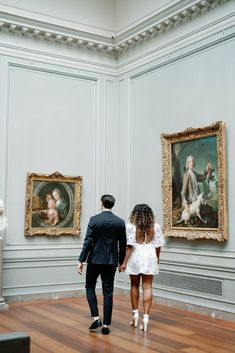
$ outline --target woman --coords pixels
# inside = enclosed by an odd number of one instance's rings
[[[52,192],[53,197],[56,203],[56,209],[58,210],[60,221],[63,221],[66,217],[68,213],[68,205],[64,198],[63,199],[61,191],[57,188],[55,188]]]
[[[120,268],[120,271],[125,271],[125,273],[130,274],[131,287],[130,291],[130,295],[132,307],[133,317],[130,321],[130,324],[136,327],[138,326],[139,314],[138,308],[139,300],[139,290],[140,280],[142,277],[143,297],[143,320],[140,326],[142,330],[147,331],[147,328],[149,320],[149,314],[152,302],[152,287],[153,275],[158,273],[159,271],[160,250],[165,241],[159,225],[154,222],[154,217],[152,209],[147,204],[139,204],[134,207],[129,219],[131,222],[126,225],[127,239],[127,249],[125,258],[123,264]]]

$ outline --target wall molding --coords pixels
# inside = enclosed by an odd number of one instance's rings
[[[197,251],[197,256],[218,258],[225,259],[223,258],[234,260],[235,256],[235,251],[233,250],[227,250],[223,249],[223,253],[221,255],[221,249],[213,249],[212,251],[208,251],[206,248],[203,252],[203,250],[201,247],[198,253]],[[162,251],[167,254],[176,254],[180,256],[184,255],[188,255],[192,256],[196,254],[193,251],[193,250],[186,248],[179,248],[179,250],[178,251],[176,247],[172,248],[166,246]],[[223,254],[226,253],[226,255]]]
[[[183,59],[196,53],[227,41],[235,36],[234,23],[235,12],[228,11],[223,17],[212,21],[208,24],[201,25],[195,30],[187,31],[176,37],[171,36],[169,40],[163,44],[155,38],[151,45],[151,49],[141,49],[140,53],[130,58],[123,56],[122,61],[116,59],[111,57],[109,61],[99,61],[100,57],[88,56],[86,59],[78,56],[74,56],[75,52],[72,53],[68,50],[62,53],[57,48],[56,52],[49,52],[48,43],[44,50],[33,48],[29,46],[23,47],[21,42],[18,46],[8,43],[0,43],[1,55],[11,58],[13,62],[17,59],[22,60],[22,64],[28,60],[28,65],[34,67],[42,65],[52,65],[57,67],[58,71],[71,70],[78,72],[78,76],[81,71],[85,71],[82,76],[100,74],[105,74],[116,78],[120,78],[125,75],[129,75],[132,79],[168,64],[172,63],[177,60]],[[134,54],[136,46],[132,46]],[[144,70],[141,69],[144,65]]]
[[[47,283],[42,283],[31,285],[22,285],[8,286],[4,286],[4,291],[9,290],[15,289],[30,288],[36,288],[36,289],[44,287],[66,286],[69,285],[69,286],[74,285],[77,287],[79,285],[85,285],[85,281],[84,280],[80,282],[76,281],[64,282],[59,282],[51,283],[53,282]]]
[[[97,77],[87,74],[66,72],[65,70],[58,70],[57,68],[47,67],[43,67],[35,64],[33,65],[26,64],[13,62],[14,61],[9,61],[8,64],[8,69],[10,70],[19,69],[23,69],[31,71],[35,71],[45,73],[61,76],[63,77],[74,78],[79,80],[92,81],[97,84],[98,79]]]
[[[145,42],[152,38],[159,37],[165,33],[199,17],[232,0],[183,0],[167,8],[128,30],[106,35],[95,34],[94,32],[80,31],[80,30],[40,21],[1,11],[0,14],[0,30],[6,32],[26,38],[28,37],[61,44],[99,52],[117,57],[123,52],[128,50],[137,45],[141,45]]]
[[[72,263],[63,263],[61,262],[57,264],[47,263],[49,264],[31,264],[27,266],[28,265],[17,265],[13,266],[9,265],[9,263],[18,263],[22,262],[21,260],[19,261],[10,262],[8,261],[8,265],[6,266],[4,265],[3,267],[4,271],[17,270],[29,270],[39,268],[39,269],[48,268],[52,269],[57,268],[59,268],[64,267],[62,268],[68,267],[72,267],[76,268],[77,261],[74,260]],[[26,261],[24,262],[29,262],[30,264],[30,261]],[[46,260],[44,261],[48,261],[50,260]],[[56,260],[59,261],[61,260]]]
[[[119,76],[128,74],[131,79],[137,78],[137,77],[152,71],[163,66],[165,66],[179,60],[195,54],[199,52],[220,44],[235,37],[235,13],[229,13],[218,20],[212,21],[209,25],[207,24],[198,28],[182,34],[177,37],[171,37],[168,41],[163,43],[164,44],[157,45],[147,51],[142,52],[129,59],[125,60],[117,65],[117,71]]]
[[[69,261],[73,262],[76,261],[77,263],[78,256],[65,254],[67,255],[63,255],[59,256],[60,255],[52,256],[49,255],[45,256],[38,256],[37,258],[33,257],[11,257],[5,258],[3,262],[5,267],[3,268],[7,268],[9,267],[5,266],[6,264],[13,263],[19,263],[17,264],[24,263],[38,263],[53,262],[60,261],[60,263],[56,264],[61,267],[61,261]],[[48,266],[46,263],[45,266]]]
[[[207,276],[209,275],[202,272],[199,274],[198,270],[205,271],[211,271],[219,274],[210,274],[210,277],[224,279],[229,279],[235,281],[234,275],[235,271],[234,266],[229,266],[225,265],[221,266],[212,264],[209,265],[205,264],[199,264],[195,262],[184,261],[168,260],[162,259],[161,262],[162,270],[167,271],[178,273],[183,273],[189,275],[195,274],[196,275],[209,277]],[[22,256],[20,257],[15,257],[13,256],[5,258],[3,262],[4,266],[4,269],[29,268],[26,264],[31,263],[30,267],[50,267],[72,266],[76,265],[78,257],[77,255],[67,255],[56,256],[52,256],[48,255],[47,256],[27,257]],[[31,264],[36,263],[36,266]],[[17,263],[17,266],[13,265]],[[231,277],[228,275],[231,274]],[[222,273],[221,275],[218,273]]]
[[[48,242],[46,244],[44,243],[33,243],[33,247],[31,243],[10,243],[12,242],[6,244],[8,245],[4,247],[4,253],[17,251],[17,252],[22,251],[30,251],[35,250],[39,251],[43,250],[80,250],[82,247],[82,243],[79,243],[75,244],[74,242],[68,243],[61,243],[57,244]]]
[[[210,275],[210,277],[235,280],[233,276],[235,272],[234,266],[223,265],[223,267],[215,264],[204,264],[198,263],[194,261],[181,261],[162,259],[161,262],[162,270],[163,268],[166,272],[169,268],[173,268],[171,272],[184,273],[190,275],[194,274],[199,276],[198,270],[206,271],[210,271],[224,274],[218,275]],[[12,256],[5,258],[3,262],[4,264],[4,269],[19,268],[30,268],[26,265],[21,265],[24,263],[36,263],[36,266],[32,265],[29,267],[43,267],[54,266],[56,267],[73,265],[77,263],[78,255],[73,254],[68,256],[68,254],[64,255],[62,254],[60,257],[59,255],[53,256],[47,255],[34,257],[26,256],[16,257]],[[232,274],[232,278],[226,275],[226,278],[224,273]],[[54,263],[56,262],[59,261],[59,263],[52,265],[47,263]],[[19,264],[16,266],[9,266],[9,264]],[[200,273],[200,276],[208,276],[201,273]],[[81,250],[82,246],[80,248],[75,250]]]
[[[228,304],[233,306],[234,308],[235,301],[224,299],[226,298],[221,297],[221,298],[216,296],[200,294],[201,293],[191,291],[181,290],[177,288],[167,287],[155,285],[153,287],[157,292],[160,297],[162,295],[158,293],[161,291],[162,292],[176,294],[184,295],[188,298],[185,301],[187,303],[191,303],[198,304],[198,302],[191,302],[190,298],[194,298],[196,299],[200,298],[203,301],[209,300],[210,301],[212,305],[216,302],[223,304]],[[181,300],[184,301],[184,297],[183,299],[181,296]],[[166,298],[170,298],[166,294]],[[210,307],[213,308],[213,306]],[[235,314],[235,309],[234,312]]]
[[[80,57],[76,57],[59,53],[53,53],[46,50],[33,49],[29,47],[25,47],[10,44],[0,43],[1,52],[1,56],[5,56],[7,59],[12,58],[13,63],[17,59],[24,62],[28,61],[28,62],[32,67],[40,65],[53,65],[62,70],[66,69],[71,70],[77,71],[78,73],[83,71],[91,74],[104,74],[116,76],[115,71],[115,65],[113,64],[95,61],[89,58],[83,59]]]
[[[182,273],[182,268],[184,268],[184,273],[190,274],[195,273],[193,274],[198,275],[198,272],[194,272],[190,271],[186,272],[185,268],[195,269],[199,270],[208,271],[208,270],[216,272],[225,272],[233,274],[235,273],[235,268],[232,266],[223,266],[223,267],[216,265],[212,264],[214,265],[199,264],[193,261],[192,262],[186,261],[180,261],[172,260],[174,261],[166,260],[161,260],[161,265],[167,270],[168,266],[173,267],[174,267],[174,270],[170,270],[173,272]],[[224,274],[222,275],[209,275],[212,277],[220,278],[225,279]],[[225,277],[234,281],[235,281],[235,277]],[[204,275],[200,273],[200,277]],[[181,269],[176,269],[176,267],[180,268]]]
[[[76,262],[74,258],[72,263],[63,263],[61,262],[57,264],[53,264],[49,263],[49,259],[44,261],[48,261],[48,263],[42,264],[43,263],[35,264],[30,264],[30,268],[29,265],[23,265],[5,266],[4,264],[3,269],[8,271],[15,270],[20,270],[24,269],[25,270],[29,270],[37,268],[41,269],[44,268],[52,268],[50,269],[61,267],[65,268],[66,267],[73,267],[76,269],[77,260]],[[23,262],[29,263],[33,261],[25,261]],[[17,261],[11,261],[11,263],[15,263]],[[57,261],[61,261],[61,258],[60,260],[58,259]],[[39,260],[39,262],[43,262],[41,261]],[[18,261],[21,262],[23,261]]]

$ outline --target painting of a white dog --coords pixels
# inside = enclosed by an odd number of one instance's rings
[[[182,222],[183,222],[186,224],[189,222],[192,217],[197,217],[204,223],[206,223],[206,220],[203,219],[200,214],[201,205],[205,205],[206,203],[203,197],[204,192],[203,194],[203,192],[198,195],[197,199],[190,204],[188,211],[185,208],[182,213],[181,218],[177,223],[178,224]]]

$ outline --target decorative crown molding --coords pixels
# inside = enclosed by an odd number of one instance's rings
[[[34,20],[19,16],[14,15],[4,12],[0,12],[0,31],[6,32],[32,38],[54,42],[70,46],[86,49],[93,50],[118,57],[122,52],[126,51],[132,47],[140,45],[152,38],[157,37],[186,23],[232,0],[184,0],[179,4],[165,10],[153,16],[139,25],[135,26],[121,34],[117,33],[110,37],[73,29],[40,21]]]

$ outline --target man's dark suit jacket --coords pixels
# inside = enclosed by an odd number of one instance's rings
[[[114,214],[110,211],[104,211],[99,214],[91,217],[89,222],[86,235],[81,253],[79,257],[79,262],[84,262],[86,261],[91,264],[100,264],[115,265],[122,264],[125,256],[126,250],[126,235],[125,224],[123,220]]]

